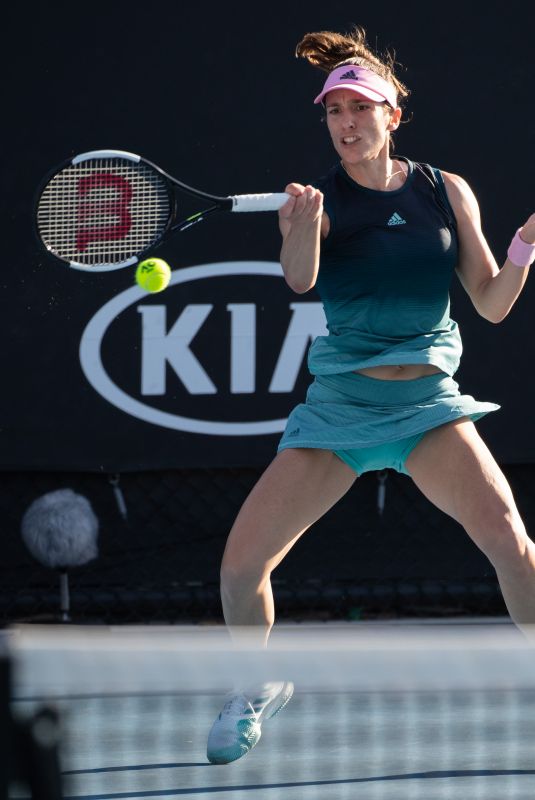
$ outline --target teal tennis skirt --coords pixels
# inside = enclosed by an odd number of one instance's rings
[[[278,451],[289,448],[315,448],[333,451],[374,447],[414,436],[460,418],[467,417],[475,421],[488,413],[501,408],[497,404],[477,401],[472,396],[460,394],[458,384],[450,377],[441,372],[413,380],[385,380],[373,378],[353,372],[317,376],[307,391],[306,402],[298,405],[290,414]]]

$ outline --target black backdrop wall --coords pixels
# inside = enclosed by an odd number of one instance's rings
[[[363,24],[379,50],[394,49],[404,68],[401,76],[412,91],[406,112],[411,121],[397,133],[396,152],[464,175],[479,198],[485,232],[498,261],[502,261],[512,234],[533,209],[535,115],[532,100],[534,12],[520,3],[472,3],[384,2],[364,8],[343,2],[271,3],[267,6],[244,2],[185,5],[154,0],[148,8],[120,2],[83,4],[59,3],[9,8],[4,35],[5,115],[3,129],[4,266],[0,284],[4,332],[0,466],[8,477],[26,473],[118,473],[157,470],[260,469],[271,459],[288,411],[302,397],[307,385],[306,348],[323,324],[317,297],[292,295],[277,271],[279,239],[273,214],[215,219],[184,233],[158,251],[175,269],[173,286],[152,298],[133,287],[131,270],[93,276],[69,270],[47,256],[35,237],[32,216],[36,187],[50,168],[76,152],[109,146],[139,152],[186,181],[218,194],[282,190],[289,180],[312,182],[335,161],[314,98],[323,76],[293,55],[296,43],[307,30],[347,30],[354,23]],[[535,456],[532,311],[535,289],[530,281],[510,317],[497,327],[479,318],[459,286],[452,286],[452,313],[461,328],[466,350],[458,378],[464,392],[503,404],[501,411],[480,422],[480,428],[501,464],[532,464]],[[249,341],[245,361],[236,344],[241,337]],[[220,534],[223,538],[230,520],[223,519]]]
[[[460,173],[471,183],[481,203],[485,231],[499,262],[503,259],[512,234],[532,210],[534,114],[530,97],[533,66],[530,13],[495,4],[449,4],[447,13],[425,2],[382,3],[364,11],[345,3],[270,4],[269,9],[243,2],[191,7],[157,1],[141,14],[122,2],[85,6],[53,4],[36,8],[29,21],[12,9],[7,35],[9,83],[8,147],[4,147],[5,265],[2,281],[3,320],[10,347],[4,349],[4,424],[0,463],[4,468],[117,470],[166,467],[262,465],[272,456],[283,419],[308,385],[303,351],[320,324],[314,295],[294,296],[277,276],[195,277],[153,298],[139,292],[121,294],[132,285],[132,270],[95,276],[69,271],[47,257],[32,231],[32,202],[37,185],[51,167],[73,153],[106,146],[143,153],[186,181],[220,194],[283,189],[288,180],[313,181],[335,161],[318,109],[311,104],[323,75],[292,55],[304,31],[326,28],[346,30],[355,22],[365,25],[379,49],[395,48],[412,95],[407,111],[413,120],[399,131],[397,152]],[[528,462],[534,458],[535,432],[531,410],[535,387],[528,374],[535,350],[530,328],[534,289],[530,283],[510,318],[497,328],[478,317],[455,285],[452,308],[464,335],[465,357],[459,379],[465,392],[502,403],[504,408],[481,425],[501,461]],[[204,224],[175,239],[160,252],[177,271],[224,261],[237,265],[278,261],[279,240],[274,215],[237,216]],[[275,432],[229,435],[224,424],[216,435],[184,431],[177,417],[200,422],[246,423],[271,421]],[[245,374],[232,385],[231,334],[241,330],[256,335],[256,363],[241,367]],[[150,420],[163,410],[171,420],[144,422],[124,410],[126,398],[108,399],[119,392],[138,402],[140,416]],[[213,306],[202,324],[180,316],[191,304]],[[102,371],[113,386],[104,398],[96,387],[100,344],[102,348]],[[79,348],[85,332],[89,379],[80,366]],[[87,328],[102,307],[110,309],[104,321]],[[147,339],[159,333],[168,339],[158,345]],[[256,324],[248,316],[247,306],[255,306]],[[178,336],[192,338],[191,350]],[[153,322],[144,339],[141,326]]]

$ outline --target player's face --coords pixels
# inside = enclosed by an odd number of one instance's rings
[[[367,99],[350,90],[337,89],[328,93],[325,101],[326,121],[335,148],[345,164],[356,164],[366,160],[376,158],[383,149],[388,147],[389,132],[392,128],[392,114],[396,113],[383,103],[378,103]]]

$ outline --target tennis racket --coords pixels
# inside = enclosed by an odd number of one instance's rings
[[[39,237],[48,251],[72,268],[92,272],[117,270],[137,263],[142,256],[175,232],[182,231],[203,220],[206,216],[219,211],[242,212],[276,211],[287,201],[288,195],[284,193],[241,195],[219,197],[184,184],[153,163],[135,154],[117,150],[98,150],[80,154],[59,166],[45,180],[38,194],[36,218]],[[207,207],[183,219],[178,218],[177,190],[207,202]]]

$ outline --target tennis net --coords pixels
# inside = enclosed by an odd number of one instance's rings
[[[201,800],[230,797],[234,800],[399,800],[436,799],[534,800],[535,788],[535,650],[512,625],[413,626],[358,624],[337,626],[282,626],[274,631],[268,651],[259,651],[245,637],[237,648],[222,628],[18,628],[7,634],[12,664],[11,710],[17,720],[29,719],[45,705],[56,709],[61,721],[60,759],[64,797],[91,800],[191,796]],[[206,738],[230,688],[268,681],[289,680],[295,684],[295,696],[280,714],[264,723],[260,744],[245,757],[229,765],[209,765],[206,756]],[[29,797],[27,787],[19,781],[11,785],[11,798]]]

